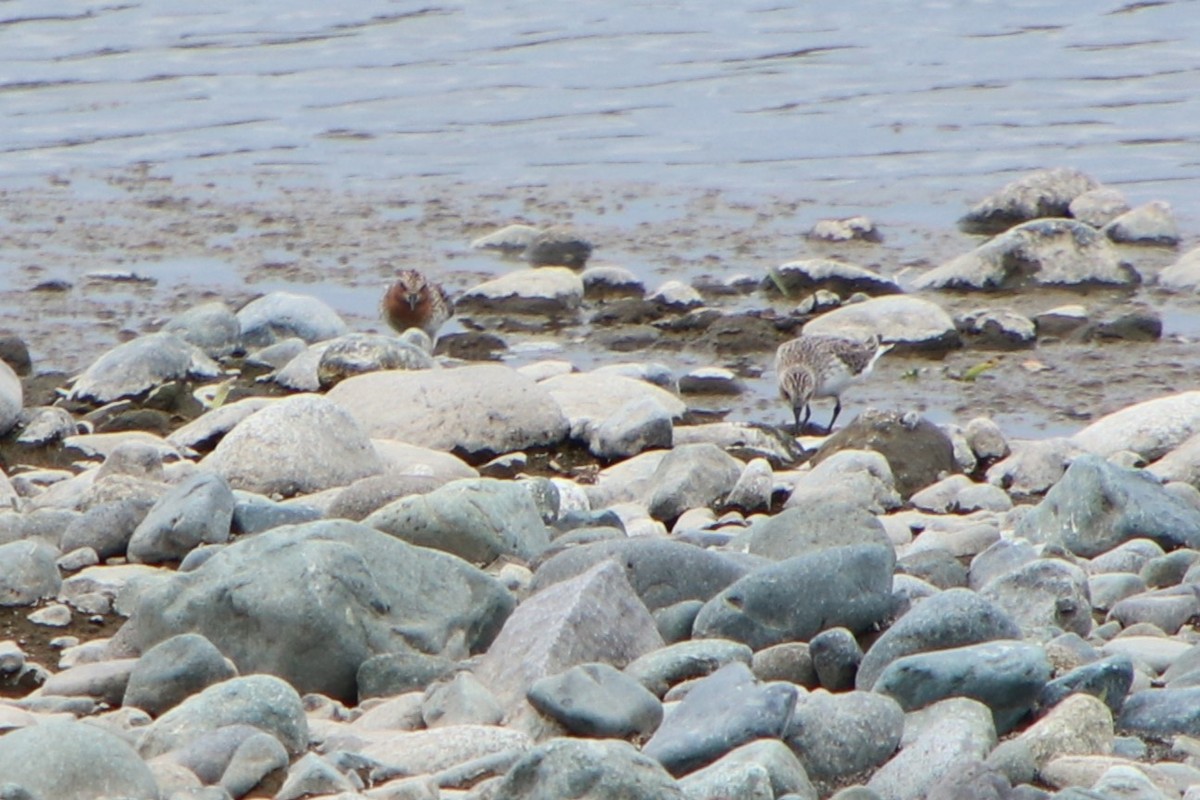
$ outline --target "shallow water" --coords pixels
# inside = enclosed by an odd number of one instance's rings
[[[280,287],[320,294],[362,328],[373,324],[379,288],[397,260],[420,265],[458,289],[509,266],[465,248],[471,237],[511,221],[571,222],[597,244],[597,259],[634,268],[651,286],[666,278],[751,272],[816,251],[801,236],[818,218],[867,212],[887,237],[883,247],[843,255],[888,273],[938,262],[975,244],[952,227],[966,206],[1020,173],[1043,166],[1073,166],[1123,190],[1132,202],[1171,201],[1188,247],[1200,240],[1200,5],[1196,2],[926,3],[666,2],[611,4],[346,2],[305,8],[285,3],[0,0],[0,282],[0,304],[46,365],[75,369],[121,337],[152,327],[164,316],[207,296],[238,299]],[[1060,432],[1080,423],[1059,412],[999,412],[1034,430]],[[86,272],[119,268],[158,278],[155,287],[88,282]],[[1198,317],[1185,301],[1167,312],[1168,334],[1195,337]],[[952,403],[929,400],[946,389],[941,382],[915,392],[935,417],[955,416]],[[874,383],[866,399],[911,401],[911,385]],[[589,352],[582,334],[560,342],[567,358],[619,359]],[[50,277],[72,282],[65,294],[31,296],[27,290]],[[1134,263],[1162,266],[1163,254],[1138,252]],[[751,403],[738,413],[763,416]]]

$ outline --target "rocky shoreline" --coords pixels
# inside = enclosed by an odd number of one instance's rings
[[[785,262],[762,275],[646,288],[632,271],[610,264],[586,266],[592,245],[569,231],[507,227],[474,243],[520,258],[457,297],[462,330],[441,337],[357,333],[324,301],[301,292],[273,291],[238,308],[201,302],[103,354],[73,380],[34,371],[25,341],[9,337],[0,366],[0,500],[0,798],[24,798],[600,798],[1191,798],[1200,797],[1200,591],[1200,393],[1185,385],[1101,417],[1070,437],[1018,439],[984,416],[937,425],[911,409],[864,411],[849,390],[845,425],[826,438],[795,437],[774,405],[755,423],[724,421],[722,409],[761,373],[776,345],[799,332],[880,336],[915,376],[931,358],[966,351],[965,384],[995,368],[994,354],[1028,352],[1019,369],[1040,373],[1036,347],[1053,342],[1156,341],[1163,319],[1147,306],[1096,319],[1071,302],[1024,314],[988,301],[1002,293],[1130,292],[1151,280],[1165,291],[1196,292],[1200,250],[1146,275],[1117,246],[1164,248],[1181,242],[1168,208],[1158,202],[1130,210],[1116,191],[1072,170],[1045,170],[1014,182],[973,209],[961,226],[991,238],[936,267],[888,274],[832,257]],[[506,366],[504,335],[587,314],[596,347],[616,357],[582,371],[565,359]],[[679,373],[638,355],[652,345],[702,342],[723,361]],[[826,242],[878,242],[870,219],[825,220],[809,236]],[[983,301],[961,313],[963,296]]]

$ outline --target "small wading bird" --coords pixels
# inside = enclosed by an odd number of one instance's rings
[[[833,414],[825,433],[831,432],[833,425],[841,410],[840,394],[856,378],[870,372],[878,358],[891,349],[892,344],[884,345],[875,334],[866,342],[836,336],[811,334],[800,336],[781,345],[777,350],[775,366],[780,394],[790,405],[794,414],[797,435],[802,434],[811,414],[810,401],[815,398],[835,397]]]
[[[389,325],[398,332],[402,333],[410,328],[420,328],[435,342],[439,328],[453,315],[453,308],[448,296],[441,286],[427,279],[421,272],[414,270],[402,270],[385,293],[381,302],[383,316]]]

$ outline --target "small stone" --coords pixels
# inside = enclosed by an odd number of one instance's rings
[[[1104,226],[1103,232],[1115,242],[1130,244],[1153,245],[1174,247],[1180,243],[1180,235],[1170,205],[1163,201],[1155,201],[1135,208],[1117,217]]]
[[[592,254],[593,248],[591,243],[581,238],[568,229],[561,227],[551,227],[536,234],[528,244],[524,253],[525,259],[534,267],[560,266],[578,270],[583,269]]]
[[[838,219],[823,219],[814,224],[808,235],[810,239],[834,242],[861,241],[874,243],[880,242],[882,238],[872,220],[865,216],[860,215],[851,217]]]
[[[666,282],[653,291],[648,297],[650,301],[673,311],[678,311],[702,307],[704,302],[699,292],[690,286],[680,281],[672,280]]]
[[[684,394],[707,394],[736,395],[745,392],[746,388],[735,372],[729,369],[721,367],[702,367],[690,371],[679,378],[679,391]]]

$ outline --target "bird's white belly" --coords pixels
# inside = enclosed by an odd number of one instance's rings
[[[837,367],[827,371],[813,393],[815,397],[829,397],[838,396],[851,382],[856,377],[843,367]]]

